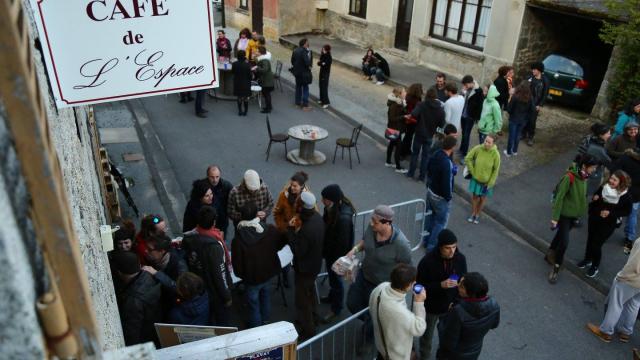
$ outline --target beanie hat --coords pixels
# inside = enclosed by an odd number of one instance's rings
[[[259,189],[260,187],[260,178],[258,174],[255,170],[247,170],[244,175],[244,182],[247,188],[251,191],[255,191]]]
[[[634,128],[638,128],[640,127],[638,123],[632,120],[632,121],[627,122],[624,127],[625,131],[627,129]]]
[[[140,265],[137,254],[133,252],[129,251],[115,251],[113,257],[113,261],[116,269],[122,273],[128,275],[135,274],[140,271]]]
[[[438,247],[455,244],[457,243],[457,238],[456,236],[451,230],[447,229],[443,229],[438,235]]]
[[[590,128],[593,134],[593,135],[598,136],[602,135],[610,131],[610,127],[609,126],[602,123],[597,122],[592,125],[591,128]]]
[[[393,221],[394,211],[387,205],[378,205],[374,210],[372,217],[378,220],[380,220]]]
[[[321,191],[321,194],[323,198],[332,202],[335,203],[339,202],[342,198],[343,197],[343,193],[338,184],[332,184],[327,186]]]
[[[316,199],[314,195],[307,191],[305,191],[301,193],[300,198],[302,202],[304,210],[305,209],[314,209],[316,203]]]

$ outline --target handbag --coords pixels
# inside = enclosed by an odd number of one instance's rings
[[[395,129],[390,128],[386,128],[384,135],[386,139],[393,141],[398,140],[400,137],[400,131]]]

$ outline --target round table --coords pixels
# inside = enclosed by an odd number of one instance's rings
[[[328,131],[317,126],[311,125],[299,125],[291,127],[288,131],[288,135],[292,138],[299,140],[300,144],[299,149],[292,150],[287,154],[287,158],[292,162],[299,165],[320,165],[326,161],[326,156],[321,152],[315,150],[315,143],[328,137]]]

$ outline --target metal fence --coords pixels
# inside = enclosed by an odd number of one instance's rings
[[[331,359],[372,359],[375,355],[375,346],[367,343],[367,339],[362,332],[362,322],[357,318],[368,312],[368,307],[341,321],[298,345],[297,350],[297,359],[304,359]],[[426,202],[422,199],[416,199],[389,206],[394,210],[394,225],[400,228],[410,242],[413,252],[421,247],[422,239],[425,234],[424,225],[426,214]],[[367,210],[354,215],[355,242],[362,238],[370,222],[370,217],[374,210]],[[316,292],[318,296],[317,281],[326,281],[327,272],[319,273],[316,283]]]

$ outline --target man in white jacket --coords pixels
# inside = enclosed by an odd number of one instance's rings
[[[444,103],[445,118],[446,122],[454,125],[457,129],[461,130],[461,119],[463,112],[465,101],[465,97],[459,94],[457,87],[454,83],[447,83],[445,86],[445,91],[449,99]]]
[[[392,271],[390,278],[391,282],[383,282],[372,291],[369,302],[369,310],[373,323],[376,347],[378,351],[378,359],[389,360],[410,360],[413,341],[413,337],[420,336],[426,331],[426,315],[424,304],[427,295],[424,289],[414,296],[413,312],[408,309],[405,298],[406,294],[413,291],[417,271],[415,267],[404,264],[398,264]]]

